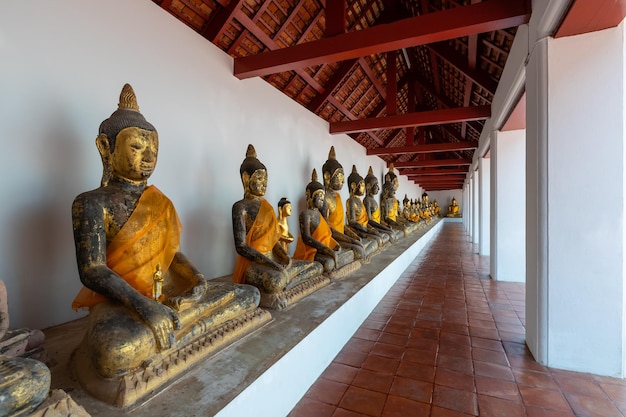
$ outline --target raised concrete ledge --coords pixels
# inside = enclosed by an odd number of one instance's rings
[[[374,257],[371,263],[365,265],[354,274],[330,284],[283,311],[272,311],[273,321],[203,362],[146,403],[131,410],[120,410],[95,400],[84,393],[72,376],[69,364],[72,350],[77,346],[84,333],[85,320],[80,320],[46,330],[46,350],[51,358],[52,388],[64,389],[92,415],[105,416],[160,417],[216,416],[225,417],[248,415],[274,417],[287,415],[338,353],[408,266],[440,229],[444,222],[436,220],[428,228],[416,232]]]

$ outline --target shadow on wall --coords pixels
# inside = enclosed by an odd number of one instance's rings
[[[64,117],[54,118],[55,126],[46,127],[45,138],[33,141],[42,144],[43,148],[38,150],[43,166],[36,168],[44,174],[40,179],[41,184],[36,188],[42,192],[31,201],[29,206],[20,210],[12,216],[7,235],[10,239],[11,252],[7,258],[14,263],[11,269],[16,275],[8,278],[12,281],[12,292],[9,296],[10,314],[16,324],[33,328],[45,328],[57,323],[69,321],[81,317],[71,310],[70,303],[80,287],[73,241],[71,213],[71,205],[74,198],[73,191],[79,188],[82,182],[78,173],[85,172],[80,165],[85,163],[78,156],[81,145],[75,133],[67,130],[67,126],[71,126]]]

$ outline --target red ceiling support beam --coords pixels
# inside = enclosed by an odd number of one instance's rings
[[[327,0],[325,6],[325,21],[326,25],[325,30],[325,37],[330,37],[345,33],[346,29],[346,7],[345,0]]]
[[[432,160],[409,161],[405,162],[394,162],[394,167],[399,168],[406,168],[410,167],[414,168],[419,167],[427,167],[450,166],[458,166],[471,165],[472,161],[466,158],[462,158],[460,159]]]
[[[446,176],[407,176],[411,180],[418,181],[426,183],[441,183],[445,182],[449,183],[454,182],[461,182],[465,179],[465,175],[457,175],[455,176],[451,175]]]
[[[478,147],[478,143],[474,141],[466,141],[462,142],[433,143],[429,144],[409,146],[399,147],[384,147],[366,150],[367,155],[375,155],[406,154],[421,153],[444,152],[459,150],[464,150],[475,149]]]
[[[219,36],[225,28],[227,23],[233,16],[236,10],[240,9],[243,0],[231,0],[227,7],[218,10],[214,18],[204,27],[200,33],[200,35],[212,42],[215,43]]]
[[[397,112],[397,70],[396,66],[397,52],[396,50],[387,52],[386,57],[386,68],[387,84],[386,97],[387,115],[395,115]]]
[[[312,112],[317,114],[323,104],[333,92],[342,82],[347,75],[351,72],[353,67],[357,62],[356,58],[351,60],[343,61],[338,68],[333,74],[331,78],[324,87],[325,91],[314,98],[307,107]]]
[[[399,173],[402,175],[423,175],[421,176],[430,175],[439,175],[462,174],[468,174],[468,167],[463,167],[461,168],[451,168],[447,169],[443,168],[432,168],[410,169],[399,169]]]
[[[475,120],[484,120],[491,116],[491,106],[473,106],[411,113],[384,117],[363,119],[352,121],[330,123],[330,134],[343,133],[350,133],[383,129],[396,128],[401,128],[409,126],[424,126],[435,125],[445,123],[452,123]]]
[[[492,0],[463,7],[458,7],[402,20],[389,24],[376,26],[365,29],[290,47],[234,59],[234,75],[241,79],[281,72],[311,66],[340,61],[393,50],[447,40],[479,33],[512,27],[527,23],[530,17],[530,5],[526,0]]]

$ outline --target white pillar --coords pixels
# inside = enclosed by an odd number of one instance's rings
[[[624,22],[619,27],[572,37],[542,39],[532,46],[527,72],[527,344],[538,361],[550,366],[605,375],[624,376],[626,349],[626,292],[624,283],[626,230],[625,167],[625,49]]]
[[[480,199],[479,190],[479,173],[477,169],[472,176],[472,242],[478,245],[479,241],[479,197]]]
[[[479,176],[479,250],[479,255],[490,256],[490,158],[480,158],[479,163],[479,168],[478,172]]]
[[[473,188],[473,177],[470,175],[468,182],[467,197],[467,201],[465,207],[465,211],[467,215],[467,228],[466,226],[468,238],[470,242],[472,239],[472,228],[473,224],[472,215],[472,208],[473,202],[472,204]]]
[[[491,164],[491,229],[490,274],[493,280],[524,282],[526,277],[526,261],[525,257],[526,249],[526,206],[525,177],[526,145],[525,130],[516,130],[503,132],[497,131],[492,135],[490,144]]]
[[[463,218],[463,223],[465,228],[466,234],[469,234],[469,224],[470,214],[469,205],[470,197],[469,199],[470,191],[470,181],[468,180],[465,184],[463,190],[463,201],[461,207]]]

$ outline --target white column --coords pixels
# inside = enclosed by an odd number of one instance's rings
[[[479,190],[479,173],[477,169],[472,176],[472,242],[478,245],[479,241],[479,197],[480,199]]]
[[[472,215],[472,209],[473,203],[472,205],[473,187],[473,177],[470,175],[468,182],[467,197],[467,201],[465,205],[465,210],[464,217],[467,213],[466,219],[467,223],[467,228],[466,226],[468,236],[470,242],[472,239],[472,228],[473,224]]]
[[[469,234],[469,222],[470,214],[469,205],[470,197],[469,199],[470,191],[470,183],[471,182],[467,181],[464,186],[463,191],[463,201],[461,207],[463,218],[463,223],[465,228],[466,234]]]
[[[624,22],[619,27],[577,36],[542,40],[530,48],[531,53],[527,68],[527,342],[537,361],[555,367],[615,376],[624,376],[626,306],[624,282],[625,258],[625,133]]]
[[[525,257],[526,249],[526,195],[525,188],[526,134],[525,130],[516,130],[503,132],[497,131],[492,135],[490,144],[491,164],[491,229],[490,274],[493,280],[524,282],[526,277],[526,261]]]
[[[479,176],[479,249],[478,253],[481,255],[488,256],[490,255],[490,158],[480,158],[479,163],[479,168],[478,172]]]

